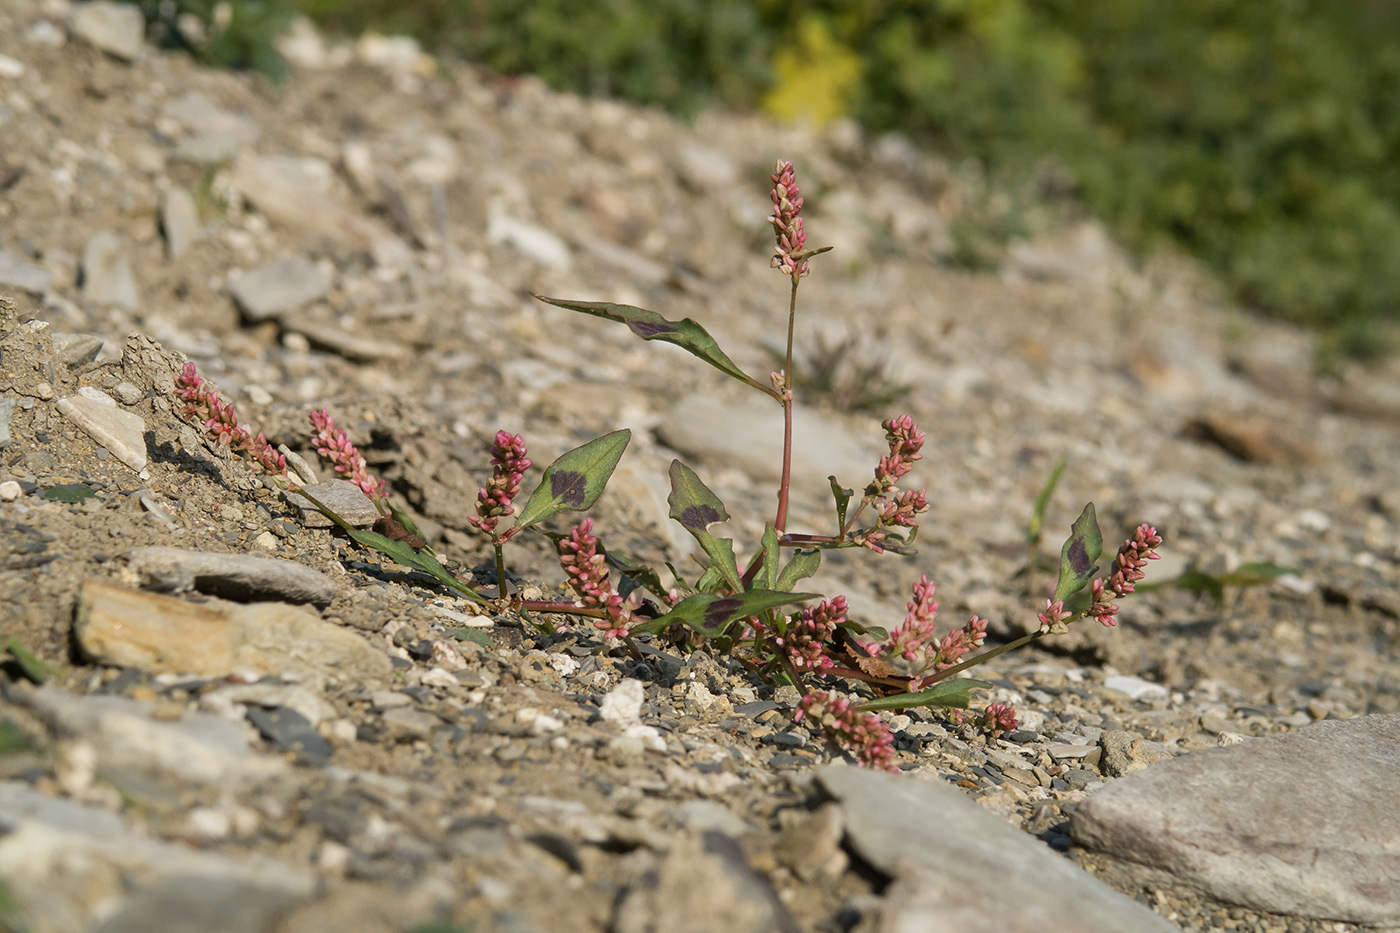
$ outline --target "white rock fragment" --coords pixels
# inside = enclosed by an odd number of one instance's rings
[[[606,722],[611,722],[626,727],[640,723],[640,712],[644,697],[644,686],[641,681],[634,679],[624,679],[603,698],[600,709],[601,718]]]
[[[140,8],[134,5],[103,0],[92,0],[75,6],[69,21],[69,26],[72,33],[100,50],[126,61],[133,61],[141,57],[144,49],[145,22]]]
[[[571,253],[566,243],[554,233],[532,224],[501,214],[494,214],[488,219],[487,240],[494,244],[510,246],[542,265],[561,271],[568,271],[572,265]]]
[[[60,399],[57,404],[59,411],[124,464],[139,473],[147,464],[144,433],[146,424],[141,417],[131,412],[119,409],[109,396],[104,402],[82,395]]]
[[[1153,697],[1166,697],[1169,691],[1163,686],[1134,676],[1111,676],[1105,678],[1104,685],[1108,689],[1126,694],[1134,700],[1138,700]]]

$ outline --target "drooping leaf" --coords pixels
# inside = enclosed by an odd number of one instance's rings
[[[779,553],[778,537],[772,525],[767,523],[761,540],[762,556],[763,560],[759,578],[756,582],[766,589],[777,589],[776,584],[778,575]]]
[[[56,675],[61,672],[37,657],[24,645],[14,638],[9,638],[0,644],[0,648],[14,660],[25,677],[34,683],[42,685],[48,677]]]
[[[772,388],[745,373],[727,356],[714,339],[701,325],[689,318],[672,322],[656,312],[631,306],[605,302],[572,301],[552,298],[532,293],[533,297],[556,306],[623,323],[636,335],[645,340],[658,340],[676,345],[730,376],[772,395]]]
[[[1095,562],[1102,553],[1102,536],[1098,526],[1093,503],[1089,503],[1072,526],[1071,534],[1062,547],[1060,569],[1054,599],[1063,600],[1086,585],[1098,568]]]
[[[563,454],[546,469],[540,483],[521,510],[514,528],[526,528],[563,511],[582,511],[591,507],[602,493],[630,440],[630,430],[623,429],[594,439]]]
[[[678,460],[673,460],[669,473],[672,488],[667,500],[671,517],[692,534],[712,561],[712,568],[717,569],[730,589],[739,591],[744,590],[734,555],[732,539],[715,537],[707,530],[710,525],[728,521],[729,515],[722,502],[703,482],[693,470]]]
[[[865,702],[853,707],[858,711],[873,712],[921,707],[939,707],[967,709],[971,700],[970,693],[971,689],[989,689],[994,685],[979,680],[963,678],[939,682],[926,690],[915,693],[902,693]]]
[[[835,501],[838,528],[844,530],[849,502],[854,495],[854,490],[842,487],[838,482],[834,474],[828,477],[830,487]]]
[[[674,623],[681,622],[710,638],[722,636],[735,621],[755,615],[770,609],[820,598],[819,594],[796,593],[756,589],[733,595],[725,596],[709,593],[697,593],[683,599],[665,615],[632,628],[632,634],[659,633]]]
[[[71,504],[80,503],[97,495],[96,491],[84,484],[61,484],[48,489],[41,495],[44,500]]]
[[[779,590],[791,590],[799,580],[808,578],[814,575],[820,567],[822,550],[815,548],[797,550],[786,566],[782,569],[773,588]]]
[[[1068,458],[1062,456],[1054,468],[1049,478],[1036,499],[1028,526],[1026,536],[1027,542],[1033,547],[1038,546],[1041,540],[1045,511],[1067,465]]]
[[[417,551],[404,541],[397,541],[377,532],[357,529],[303,489],[297,488],[288,491],[304,497],[323,514],[345,531],[348,536],[362,546],[380,553],[404,566],[427,573],[439,580],[457,592],[478,603],[486,603],[486,598],[474,588],[445,568],[427,548]]]

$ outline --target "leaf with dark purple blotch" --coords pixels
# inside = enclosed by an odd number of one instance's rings
[[[1055,591],[1054,600],[1061,601],[1082,588],[1090,581],[1098,568],[1095,564],[1102,552],[1102,536],[1097,522],[1093,504],[1089,503],[1072,526],[1070,536],[1063,545],[1058,582]]]
[[[684,623],[709,638],[721,637],[734,622],[781,606],[799,603],[820,598],[819,594],[795,593],[758,589],[754,589],[735,595],[720,595],[708,593],[697,593],[682,600],[665,615],[637,626],[631,630],[631,634],[660,633],[675,622]]]
[[[556,306],[626,324],[633,333],[645,340],[658,340],[676,345],[725,373],[770,395],[775,393],[771,387],[745,373],[731,360],[705,328],[689,318],[673,322],[652,311],[623,304],[556,299],[532,293],[534,298]]]
[[[582,511],[591,507],[602,493],[630,440],[630,430],[624,429],[594,439],[563,454],[546,469],[540,483],[521,509],[515,528],[528,527],[563,511]]]

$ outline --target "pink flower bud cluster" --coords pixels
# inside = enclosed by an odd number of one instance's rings
[[[1162,539],[1155,528],[1144,523],[1135,528],[1133,537],[1125,540],[1116,556],[1112,573],[1106,585],[1103,579],[1094,579],[1091,592],[1093,601],[1088,613],[1107,626],[1116,625],[1116,616],[1119,607],[1110,601],[1109,591],[1115,598],[1135,593],[1135,584],[1145,578],[1145,568],[1149,560],[1161,559],[1154,549],[1162,544]]]
[[[831,599],[822,601],[814,607],[807,607],[790,619],[786,635],[777,636],[774,641],[787,655],[794,668],[800,672],[809,672],[824,674],[836,665],[829,655],[829,642],[838,625],[847,619],[848,606],[844,596],[837,596]]]
[[[523,436],[511,434],[504,430],[498,430],[492,450],[493,475],[486,485],[479,491],[476,504],[477,515],[468,517],[467,521],[485,533],[493,535],[500,518],[514,514],[513,498],[518,494],[522,484],[524,471],[531,465]]]
[[[605,563],[605,557],[597,551],[598,539],[592,534],[593,522],[591,518],[586,518],[570,532],[569,536],[558,541],[557,546],[560,562],[568,578],[569,585],[580,598],[575,603],[584,608],[602,608],[606,614],[604,618],[595,620],[595,624],[606,637],[623,637],[627,635],[633,616],[632,610],[641,603],[639,597],[626,599],[612,589]]]
[[[796,281],[809,273],[809,260],[803,255],[806,239],[801,213],[803,202],[796,182],[793,162],[780,159],[771,178],[774,184],[771,197],[775,213],[768,218],[775,230],[776,245],[771,267],[780,269]]]
[[[239,425],[237,413],[231,403],[223,403],[217,394],[198,373],[194,362],[186,362],[178,378],[176,393],[187,402],[182,412],[186,418],[197,418],[218,445],[246,452],[267,473],[286,477],[287,473],[285,458],[270,445],[261,431],[254,436],[247,428]]]
[[[860,643],[875,657],[881,657],[892,662],[897,658],[907,662],[922,675],[914,678],[909,685],[910,692],[916,692],[924,687],[928,676],[956,665],[970,651],[984,645],[988,621],[973,614],[963,628],[949,632],[939,641],[934,637],[938,603],[933,599],[936,587],[924,574],[919,582],[913,585],[913,600],[907,604],[907,612],[903,623],[892,631],[883,643],[868,638]]]
[[[855,710],[849,700],[824,691],[813,691],[804,696],[794,717],[795,722],[809,717],[840,745],[852,753],[864,766],[898,774],[897,756],[893,746],[893,737],[886,723],[876,715]]]
[[[1041,633],[1065,634],[1068,630],[1064,622],[1071,617],[1072,613],[1066,610],[1061,600],[1052,600],[1047,598],[1044,611],[1038,614]],[[1101,580],[1094,580],[1095,584],[1101,584]]]
[[[314,432],[313,443],[317,452],[332,463],[335,471],[345,476],[358,487],[383,511],[382,503],[387,499],[387,488],[384,482],[370,474],[365,460],[343,429],[336,426],[332,417],[326,409],[309,412],[309,421]]]
[[[925,437],[910,416],[902,415],[883,422],[890,452],[882,457],[875,471],[875,478],[864,490],[866,501],[878,503],[878,518],[875,526],[855,533],[850,537],[852,541],[877,553],[883,553],[885,547],[881,543],[887,536],[886,528],[895,527],[917,528],[918,516],[927,511],[929,506],[925,489],[899,491],[895,490],[895,483],[912,469],[912,463],[922,458],[920,453]],[[892,493],[897,493],[892,500],[885,498]]]
[[[1018,729],[1020,724],[1013,707],[1004,704],[992,703],[983,710],[982,719],[982,725],[995,737],[1004,732],[1012,732]]]

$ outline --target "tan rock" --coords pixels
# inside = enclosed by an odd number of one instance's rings
[[[169,671],[220,677],[236,671],[292,674],[308,679],[372,679],[389,673],[391,661],[358,634],[325,621],[307,608],[280,603],[236,604],[215,600],[199,604],[89,579],[80,593],[75,629],[81,650],[98,662],[156,672]]]

